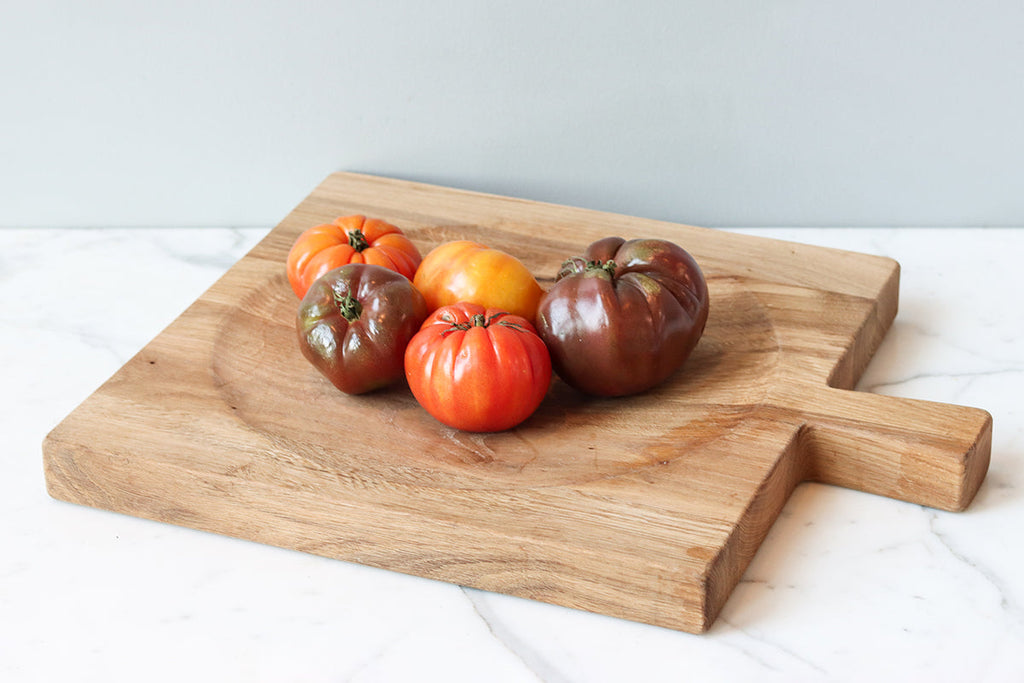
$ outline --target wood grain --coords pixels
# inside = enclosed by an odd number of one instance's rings
[[[890,259],[668,223],[341,172],[329,177],[223,277],[50,433],[42,446],[49,494],[59,499],[378,567],[693,632],[708,629],[796,485],[810,479],[950,510],[966,508],[986,475],[991,441],[991,418],[984,410],[851,391],[896,314],[899,265]],[[284,259],[295,237],[307,227],[351,212],[380,217],[403,228],[424,252],[445,240],[472,239],[515,254],[548,286],[563,259],[603,236],[660,237],[676,241],[695,256],[709,280],[711,311],[705,335],[682,371],[644,395],[617,399],[588,399],[556,380],[539,411],[518,428],[501,434],[466,434],[441,426],[420,408],[405,386],[362,397],[343,396],[305,362],[298,351],[293,323],[297,303],[284,275]]]

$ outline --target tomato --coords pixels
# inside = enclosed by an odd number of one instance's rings
[[[549,388],[552,372],[548,351],[531,323],[525,318],[468,302],[462,302],[449,306],[441,307],[430,315],[406,348],[405,359],[406,379],[415,398],[434,418],[451,427],[472,432],[489,432],[505,430],[520,424],[538,408]]]
[[[320,276],[333,269],[349,263],[364,263],[378,265],[395,271],[412,280],[421,260],[421,255],[418,249],[398,227],[384,221],[359,215],[339,217],[334,222],[315,226],[302,233],[293,244],[287,259],[287,273],[290,284],[298,297],[302,298],[312,283]]]
[[[381,266],[365,264],[349,264],[328,272],[313,283],[300,303],[296,323],[300,348],[304,356],[341,391],[350,394],[359,394],[399,382],[404,376],[404,352],[407,343],[417,332],[428,314],[425,301],[407,277]]]
[[[427,254],[416,273],[414,283],[423,294],[431,310],[465,301],[523,317],[533,322],[542,290],[533,275],[518,259],[506,253],[471,241],[461,240],[448,242],[440,245]]]
[[[690,254],[674,243],[657,239],[625,240],[616,236],[592,242],[581,257],[567,259],[539,306],[536,328],[550,350],[555,372],[568,384],[586,393],[604,396],[618,396],[642,392],[667,379],[686,361],[703,333],[709,310],[708,290],[702,271]]]

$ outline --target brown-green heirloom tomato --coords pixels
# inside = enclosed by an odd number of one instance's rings
[[[701,269],[690,254],[674,243],[658,239],[625,239],[610,236],[589,245],[582,256],[565,260],[553,286],[542,297],[537,316],[537,330],[550,351],[555,372],[568,384],[584,392],[602,396],[619,396],[639,393],[662,382],[682,366],[700,340],[709,311],[708,289]]]
[[[390,385],[404,378],[404,354],[406,346],[419,329],[428,314],[425,300],[407,277],[382,266],[366,264],[349,264],[329,271],[313,282],[300,303],[296,321],[300,349],[307,360],[339,389],[348,394],[360,394]]]

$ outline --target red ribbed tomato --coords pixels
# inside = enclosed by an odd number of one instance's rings
[[[406,378],[415,398],[434,418],[451,427],[472,432],[492,432],[508,429],[521,423],[537,409],[548,391],[552,369],[547,349],[530,322],[522,317],[467,302],[460,302],[437,310],[426,319],[418,333],[410,340],[405,352],[405,368]]]
[[[360,215],[339,217],[332,223],[318,225],[307,230],[299,236],[289,252],[287,263],[287,273],[290,284],[298,297],[302,298],[316,279],[331,270],[350,263],[363,263],[382,266],[403,275],[411,281],[421,261],[421,255],[417,248],[399,228],[385,221]]]

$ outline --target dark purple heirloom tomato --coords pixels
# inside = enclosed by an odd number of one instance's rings
[[[414,336],[429,313],[424,298],[406,276],[381,266],[365,264],[348,264],[325,273],[312,284],[300,303],[296,321],[299,343],[303,355],[340,390],[349,394],[360,394],[392,384],[404,378],[404,352],[409,340]]]
[[[639,393],[664,381],[686,361],[703,333],[710,305],[705,278],[693,257],[675,243],[658,239],[627,240],[612,236],[591,243],[582,256],[569,259],[562,266],[556,281],[540,302],[537,318],[537,330],[549,349],[556,373],[568,384],[584,392],[602,396],[619,396]]]

